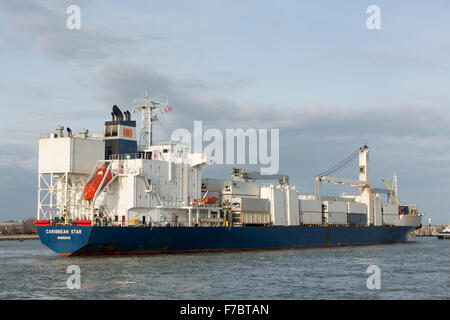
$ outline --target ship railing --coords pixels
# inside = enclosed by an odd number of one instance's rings
[[[189,221],[154,221],[143,223],[132,224],[128,224],[127,226],[136,227],[193,227],[198,226],[198,223],[193,218],[193,222],[192,220],[190,224]]]
[[[173,145],[174,143],[169,140],[165,140],[161,139],[162,140],[153,140],[152,145]],[[146,147],[148,146],[143,146]]]
[[[61,137],[83,138],[93,140],[103,140],[104,136],[103,134],[89,133],[85,134],[87,135],[81,134],[77,134],[73,133],[70,137],[68,133],[64,132],[62,136]],[[53,132],[47,131],[49,132],[41,132],[39,133],[39,137],[40,139],[51,138],[58,138],[58,137],[55,132]]]
[[[220,221],[212,222],[198,221],[193,217],[191,221],[185,220],[178,220],[180,219],[170,221],[168,220],[163,220],[139,221],[131,219],[132,220],[118,221],[105,220],[99,219],[95,219],[92,223],[93,226],[123,227],[195,227],[200,225],[203,226],[222,226],[222,218]]]
[[[178,201],[172,200],[174,201],[166,200],[162,200],[161,203],[162,207],[167,208],[176,208],[181,207],[179,206],[183,203],[182,201]]]
[[[65,223],[63,218],[55,218],[50,221],[51,226],[76,226],[78,221],[91,221],[92,226],[104,227],[194,227],[200,225],[214,226],[218,226],[222,224],[222,220],[219,222],[208,223],[210,222],[201,221],[197,222],[196,218],[192,217],[190,224],[189,221],[184,219],[170,220],[153,220],[144,222],[136,219],[128,219],[124,221],[120,220],[116,221],[110,218],[104,219],[96,216],[93,220],[84,217],[79,219],[72,219]]]
[[[123,154],[116,154],[110,155],[108,156],[108,160],[121,160],[140,159],[145,159],[146,157],[145,153],[141,152],[137,153]]]
[[[197,209],[197,208],[200,209],[219,208],[221,208],[221,206],[219,202],[217,200],[216,203],[202,203],[194,202],[190,204],[190,207]]]

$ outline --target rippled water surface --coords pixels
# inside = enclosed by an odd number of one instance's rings
[[[37,241],[0,241],[0,299],[450,299],[450,241],[433,238],[415,238],[403,244],[351,247],[221,253],[151,255],[147,256],[85,257],[61,258]],[[377,265],[381,271],[381,290],[371,290],[367,289],[367,278],[371,275],[365,271],[371,265]],[[66,283],[70,275],[66,272],[69,265],[79,265],[81,273],[81,289],[68,289]]]

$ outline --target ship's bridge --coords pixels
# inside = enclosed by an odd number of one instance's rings
[[[206,154],[192,153],[190,151],[190,145],[182,142],[176,141],[171,142],[167,142],[150,146],[147,146],[144,150],[139,152],[137,158],[144,159],[166,161],[174,162],[176,163],[185,162],[193,166],[205,165],[211,163]],[[134,156],[131,156],[132,159]]]

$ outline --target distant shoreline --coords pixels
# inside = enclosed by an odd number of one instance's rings
[[[37,234],[15,234],[13,235],[0,235],[0,241],[5,240],[39,240],[39,235]]]

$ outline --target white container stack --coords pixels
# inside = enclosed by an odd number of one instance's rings
[[[210,192],[211,193],[215,193],[219,194],[222,193],[223,183],[224,181],[219,179],[215,179],[207,178],[206,179],[202,179],[202,183],[201,187],[202,193],[203,195],[208,189]]]
[[[321,224],[322,222],[322,208],[320,200],[309,200],[299,199],[299,212],[300,224]]]
[[[269,200],[270,204],[270,208],[271,220],[274,225],[288,225],[286,210],[286,198],[284,189],[272,185],[268,185],[261,188],[261,198]]]
[[[365,225],[367,221],[367,205],[363,203],[355,202],[348,202],[348,214],[347,218],[348,224],[353,225]]]
[[[224,184],[223,185],[222,194],[224,195],[241,196],[239,195],[245,196],[256,197],[260,197],[260,184],[255,182],[233,181],[227,180],[222,183]]]
[[[249,212],[269,212],[270,210],[269,201],[266,199],[255,198],[249,197],[233,197],[232,200],[232,211]]]
[[[341,201],[323,201],[323,206],[324,204],[323,210],[324,214],[327,218],[327,223],[333,225],[333,224],[340,225],[347,224],[347,202]]]
[[[255,182],[247,182],[241,181],[225,180],[222,184],[222,206],[226,209],[231,208],[232,202],[232,198],[235,197],[242,196],[254,198],[260,198],[260,184]]]
[[[377,226],[381,226],[382,224],[382,202],[379,196],[380,195],[376,195],[371,198],[373,199],[372,206],[371,218],[370,222],[374,225]]]
[[[383,225],[396,225],[399,219],[398,211],[398,207],[397,205],[389,204],[383,204],[382,207],[382,217]]]
[[[367,208],[366,204],[362,203],[354,202],[348,202],[348,213],[361,214],[367,215]]]
[[[287,220],[287,224],[289,225],[293,225],[298,226],[299,224],[299,214],[298,191],[293,187],[288,186],[284,186],[283,188],[285,192],[286,200]]]

